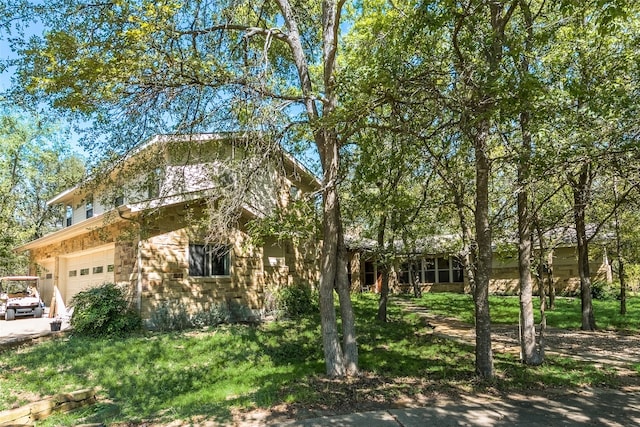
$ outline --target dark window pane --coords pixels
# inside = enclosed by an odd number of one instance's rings
[[[205,276],[205,245],[189,245],[189,276]]]
[[[409,271],[409,263],[405,263],[401,265],[401,270],[399,275],[399,279],[400,283],[407,284],[411,283],[410,282],[409,277],[410,272]]]
[[[429,270],[425,272],[425,282],[428,283],[435,283],[435,279],[436,275],[435,276],[435,271],[431,270],[429,272]]]
[[[441,283],[449,283],[450,281],[449,274],[449,270],[439,270],[438,273],[438,282]]]
[[[425,270],[435,270],[435,260],[431,258],[427,258],[426,260],[425,258]]]
[[[230,273],[230,255],[228,250],[218,250],[208,245],[195,245],[189,245],[189,272],[190,276],[200,277],[219,276],[228,276]]]
[[[212,261],[212,275],[227,275],[228,267],[227,269],[226,257],[221,257],[223,258],[217,258],[213,260]]]
[[[375,267],[373,263],[371,262],[365,262],[365,278],[364,285],[367,286],[371,286],[375,284],[376,283],[375,272]]]

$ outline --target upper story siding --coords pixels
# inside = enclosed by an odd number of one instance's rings
[[[238,146],[232,141],[211,135],[188,140],[177,140],[164,137],[155,138],[133,154],[117,162],[105,176],[61,193],[48,203],[64,205],[62,223],[64,227],[72,226],[120,207],[134,206],[139,210],[149,209],[196,198],[207,197],[216,198],[226,191],[225,197],[233,197],[233,191],[242,191],[244,208],[258,216],[266,215],[276,207],[286,205],[290,199],[304,193],[319,190],[318,180],[291,157],[282,152],[285,161],[275,162],[266,156],[246,155],[245,144]]]

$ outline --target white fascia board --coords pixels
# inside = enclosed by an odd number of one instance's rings
[[[46,202],[47,206],[50,206],[56,204],[60,202],[69,195],[73,193],[79,189],[79,186],[75,185],[77,186],[75,186],[64,191],[53,197],[53,198]]]

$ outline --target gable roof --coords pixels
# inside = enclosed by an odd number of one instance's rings
[[[126,154],[120,157],[117,162],[111,164],[106,173],[112,173],[118,169],[142,154],[155,148],[162,148],[162,144],[177,143],[202,143],[214,141],[228,142],[244,138],[255,137],[260,138],[260,134],[254,133],[244,133],[231,132],[227,133],[174,134],[168,134],[156,135],[143,142]],[[290,153],[279,145],[271,156],[278,156],[289,175],[295,178],[318,191],[322,186],[320,179]],[[90,177],[83,182],[63,191],[47,201],[47,205],[51,205],[62,203],[79,191],[82,191],[82,187],[95,180],[95,178]]]

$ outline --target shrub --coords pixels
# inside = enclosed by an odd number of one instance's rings
[[[224,304],[213,304],[210,309],[197,312],[190,317],[187,307],[182,302],[166,302],[153,311],[148,322],[147,328],[158,331],[179,331],[194,328],[201,328],[209,326],[216,326],[223,323],[229,323],[232,319],[232,314],[229,308]]]
[[[316,308],[316,305],[311,291],[309,287],[297,285],[298,286],[288,286],[280,288],[276,294],[276,306],[279,316],[293,318],[313,312]]]
[[[603,300],[612,300],[619,299],[619,286],[617,287],[613,284],[608,283],[605,281],[600,280],[592,281],[591,288],[592,299]]]
[[[193,315],[191,319],[192,326],[201,328],[209,326],[215,326],[221,324],[230,322],[231,318],[231,313],[227,306],[223,304],[213,304],[210,309],[198,312]]]
[[[153,330],[162,331],[178,331],[187,329],[192,327],[192,323],[185,306],[179,302],[165,302],[153,311],[148,322],[148,328]]]
[[[140,329],[142,324],[140,316],[130,306],[125,289],[119,287],[112,283],[104,283],[104,284],[78,293],[73,297],[72,302],[74,309],[71,321],[71,325],[75,333],[88,336],[109,336],[126,334]]]

